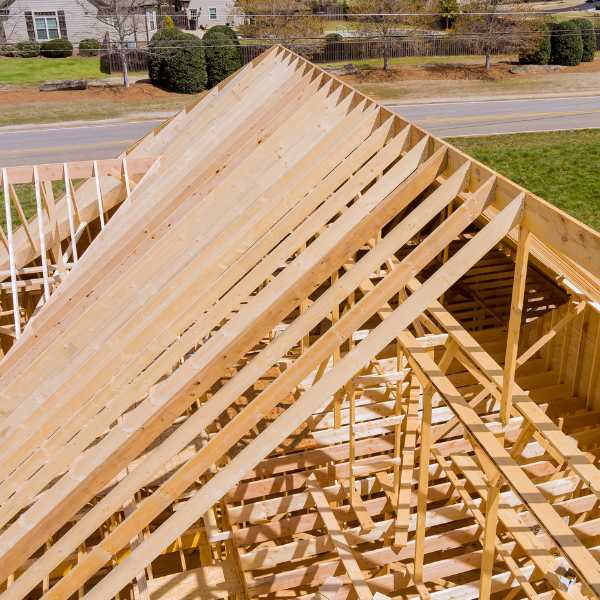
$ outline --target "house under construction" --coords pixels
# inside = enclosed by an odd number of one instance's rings
[[[408,122],[287,49],[275,46],[115,159],[1,169],[5,225],[0,251],[0,599],[162,600],[280,598],[347,599],[600,598],[600,389],[600,235],[449,145]],[[25,192],[35,205],[34,218],[25,218]]]

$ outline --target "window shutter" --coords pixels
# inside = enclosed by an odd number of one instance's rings
[[[30,41],[35,42],[36,40],[32,12],[25,12],[26,27],[27,31]]]
[[[0,43],[6,43],[6,36],[4,28],[3,22],[7,20],[9,12],[8,9],[0,9]]]
[[[59,10],[58,12],[57,10],[60,33],[60,37],[64,39],[68,39],[68,35],[66,23],[65,14],[63,10]]]

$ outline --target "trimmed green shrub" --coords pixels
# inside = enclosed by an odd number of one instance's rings
[[[579,26],[571,20],[551,24],[551,50],[550,63],[559,65],[574,66],[580,63],[583,55],[583,47],[581,33]]]
[[[206,59],[206,63],[208,82],[208,87],[213,87],[228,77],[242,66],[242,59],[239,44],[236,36],[235,41],[231,36],[224,33],[221,27],[216,31],[212,28],[206,32],[202,39]]]
[[[537,22],[532,27],[532,33],[538,34],[533,39],[530,46],[521,51],[519,57],[520,64],[532,64],[545,65],[549,63],[551,50],[550,37],[550,31],[546,23],[542,22]]]
[[[98,56],[101,45],[99,41],[95,39],[90,38],[88,39],[84,39],[79,42],[79,54],[82,56]]]
[[[582,55],[582,62],[592,62],[594,59],[596,48],[596,37],[593,24],[588,18],[575,18],[570,20],[578,25],[581,33],[583,50]]]
[[[238,36],[236,32],[230,27],[226,25],[217,25],[210,28],[205,35],[203,39],[205,39],[207,34],[210,33],[214,34],[218,32],[226,35],[238,46],[240,45]]]
[[[152,82],[168,90],[183,93],[194,93],[206,89],[207,76],[203,42],[193,34],[183,32],[175,28],[169,28],[158,31],[153,37],[149,45],[149,76]]]
[[[167,45],[163,43],[172,38],[171,29],[164,28],[157,31],[153,36],[148,47],[148,63],[149,77],[152,82],[158,85],[160,78],[160,69],[166,53],[165,49],[161,50],[161,46]]]
[[[63,58],[72,56],[73,52],[73,46],[70,41],[63,39],[55,39],[42,43],[40,52],[42,56],[49,58]]]
[[[13,57],[15,52],[15,49],[13,45],[9,44],[0,44],[0,57]]]
[[[40,44],[33,42],[27,41],[23,41],[17,43],[15,47],[15,51],[13,55],[24,58],[31,58],[36,57],[40,55]]]

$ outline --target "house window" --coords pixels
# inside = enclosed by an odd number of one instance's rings
[[[216,20],[217,18],[217,8],[215,7],[209,7],[209,19],[212,20]]]
[[[54,12],[36,12],[34,15],[35,29],[36,39],[39,41],[45,41],[59,38],[60,36],[57,14]]]
[[[148,30],[152,32],[156,30],[157,26],[156,11],[151,9],[147,9],[146,12],[146,16],[148,28]]]

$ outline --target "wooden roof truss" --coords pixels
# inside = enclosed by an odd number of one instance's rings
[[[46,222],[51,202],[5,243],[12,305],[23,328],[0,367],[0,599],[217,598],[491,598],[594,598],[600,596],[600,567],[597,557],[600,479],[589,422],[594,419],[598,341],[585,333],[600,322],[595,311],[600,238],[592,231],[453,148],[398,117],[290,51],[277,47],[261,56],[117,160],[3,171],[3,182],[54,180],[57,172],[82,201],[77,231],[92,222],[88,244],[74,238],[67,193],[59,207],[62,218]],[[43,309],[28,314],[15,297],[17,275],[45,273],[35,293],[44,298]],[[114,217],[105,221],[96,185],[102,177],[114,185]],[[487,291],[509,277],[510,302],[493,304]],[[569,282],[570,298],[550,279]],[[479,316],[459,321],[454,314],[463,310]],[[553,392],[540,380],[557,377]],[[66,276],[50,280],[63,264]]]

